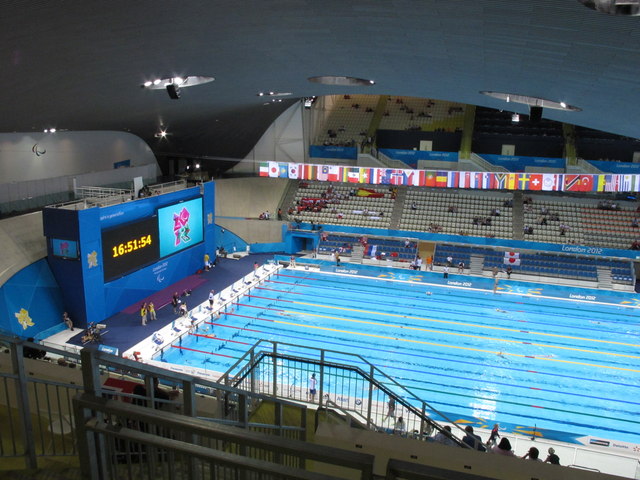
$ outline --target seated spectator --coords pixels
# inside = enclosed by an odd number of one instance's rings
[[[465,427],[466,434],[463,438],[462,441],[470,447],[479,451],[486,451],[485,447],[480,436],[475,434],[472,426],[469,425]]]
[[[548,450],[548,455],[544,463],[548,463],[556,465],[560,465],[559,457],[555,454],[555,450],[554,449],[550,447]]]
[[[541,215],[548,215],[549,213],[549,211],[547,207],[546,206],[542,206],[540,210]]]
[[[456,445],[451,436],[451,427],[447,425],[444,427],[443,431],[439,432],[433,437],[433,441],[445,445],[450,446],[454,446]]]
[[[513,205],[513,203],[512,199],[506,199],[503,203],[503,207],[512,207]]]
[[[512,447],[509,441],[506,437],[503,437],[498,444],[491,448],[490,452],[493,453],[506,456],[515,456],[514,452],[512,451]]]
[[[542,215],[538,217],[537,222],[540,225],[547,225],[547,218],[544,216]]]
[[[634,228],[638,228],[639,226],[639,220],[637,217],[632,219],[631,226]]]
[[[569,226],[565,225],[566,224],[561,224],[559,227],[559,234],[560,236],[564,236],[566,232],[570,229]]]
[[[500,216],[501,214],[501,212],[499,208],[496,208],[492,210],[491,213],[492,216]]]
[[[510,264],[506,269],[507,278],[509,279],[511,274],[513,271],[513,270]]]
[[[458,209],[457,206],[452,205],[448,207],[448,212],[451,213],[457,213]]]
[[[417,205],[415,201],[413,203],[412,201],[411,209],[413,210],[417,210]]]
[[[634,240],[634,241],[631,245],[631,249],[634,250],[640,250],[640,240]]]
[[[529,226],[525,226],[524,229],[524,234],[529,234],[529,235],[533,234],[533,227]]]
[[[460,261],[458,265],[458,273],[464,273],[464,271],[465,265],[463,261]]]
[[[559,221],[559,215],[556,213],[552,213],[549,217],[550,220],[553,221]]]
[[[539,450],[535,447],[531,447],[527,453],[521,458],[526,459],[527,459],[539,462],[543,461],[539,458]]]

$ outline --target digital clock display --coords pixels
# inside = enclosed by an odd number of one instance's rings
[[[103,268],[104,272],[104,281],[107,282],[159,260],[158,235],[158,226],[157,217],[153,216],[146,219],[102,231]]]

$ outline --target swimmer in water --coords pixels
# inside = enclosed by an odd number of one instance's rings
[[[498,312],[503,313],[507,313],[507,311],[499,308],[494,309]]]
[[[433,294],[429,291],[425,292],[426,294],[426,295],[430,296]]]

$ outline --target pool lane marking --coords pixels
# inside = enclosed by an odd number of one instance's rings
[[[346,322],[372,325],[390,328],[398,328],[408,330],[470,338],[508,343],[514,343],[561,350],[574,351],[599,355],[603,355],[635,359],[640,359],[640,356],[611,352],[590,350],[573,347],[569,347],[530,342],[477,335],[466,334],[454,332],[445,332],[439,330],[385,323],[361,320],[304,312],[304,315]],[[282,314],[300,314],[300,312],[238,303],[234,302],[235,305],[280,312]],[[290,303],[321,307],[321,305],[299,302],[288,300],[279,300],[270,298],[253,296],[259,298],[277,301],[284,301]],[[375,314],[375,312],[368,312],[362,310],[327,306],[329,308]],[[391,314],[385,313],[384,315],[420,320],[420,317],[405,316],[397,314]],[[501,328],[503,330],[522,333],[531,333],[526,331],[520,330]],[[561,338],[578,339],[577,337],[554,335]],[[618,342],[614,342],[600,341],[604,343],[619,344]],[[524,355],[525,358],[539,358],[534,356]],[[437,321],[443,323],[457,323],[449,321]],[[474,326],[473,324],[463,324],[461,325]],[[622,344],[628,346],[634,346],[636,345]],[[422,319],[428,321],[430,319]]]
[[[540,371],[499,365],[491,365],[479,362],[473,362],[457,359],[446,361],[464,364],[478,366],[490,367],[496,369],[519,372],[530,373],[536,375],[540,375],[584,381],[588,381],[603,384],[607,384],[626,387],[640,388],[639,386],[627,383],[615,382],[604,380],[596,380],[589,378]],[[215,326],[240,330],[262,334],[270,334],[274,332],[264,331],[205,321],[204,323]],[[263,317],[254,317],[227,312],[224,314],[261,321],[274,323],[274,320]],[[439,357],[421,354],[417,354],[417,357],[427,359],[442,359]],[[278,334],[288,338],[293,338],[299,340],[303,339],[299,336],[280,333]],[[393,350],[368,347],[371,349],[384,353],[388,353],[393,352]],[[328,341],[330,344],[350,347],[345,343]],[[431,372],[429,374],[440,376],[447,376],[446,374],[442,374]],[[402,368],[395,367],[396,369],[403,370]],[[380,364],[379,367],[386,366]],[[453,375],[452,378],[458,378]],[[611,401],[619,401],[615,399]]]
[[[536,356],[532,357],[525,355],[505,352],[480,349],[469,347],[455,346],[417,340],[411,339],[405,339],[394,337],[344,330],[318,326],[306,325],[278,320],[273,320],[274,323],[313,329],[370,337],[425,345],[486,353],[497,355],[499,354],[522,358],[531,358],[535,360],[539,360],[562,363],[586,366],[640,373],[640,370],[581,362]]]
[[[583,299],[556,297],[525,292],[510,291],[498,290],[497,293],[504,295],[520,296],[538,299],[543,299],[563,301],[577,303],[583,303],[616,307],[621,307],[625,309],[629,309],[640,310],[640,305],[630,305],[600,301],[595,301]],[[492,290],[488,289],[450,285],[445,285],[436,283],[420,282],[395,278],[364,277],[360,276],[355,276],[358,278],[370,278],[387,282],[399,283],[422,287],[428,286],[444,288],[450,290],[472,291],[486,294]],[[353,275],[325,271],[321,273],[324,275],[352,278]],[[322,279],[307,277],[302,278],[315,281],[327,281]],[[314,286],[295,283],[295,285],[303,287],[312,287]],[[627,316],[636,317],[626,313],[621,314]],[[517,301],[514,303],[525,303]],[[266,280],[268,282],[273,280]]]
[[[245,345],[250,345],[249,343],[245,342],[228,339],[226,339],[214,336],[201,334],[192,333],[188,335],[199,337],[210,339],[214,340],[227,342],[240,344]]]
[[[176,345],[171,345],[172,348],[175,348],[185,350],[212,355],[224,357],[234,359],[236,359],[236,357],[231,356],[212,352],[195,349],[190,348]]]
[[[325,308],[359,313],[373,315],[386,316],[400,318],[437,323],[448,324],[470,327],[493,330],[521,333],[558,338],[562,338],[574,340],[625,346],[636,347],[640,348],[640,344],[635,344],[597,339],[591,339],[566,335],[556,334],[511,328],[477,324],[448,320],[444,320],[383,312],[378,312],[352,308],[317,304],[292,300],[288,300],[269,298],[269,300],[278,302],[280,301],[319,308]],[[635,359],[640,357],[631,357]]]
[[[553,393],[568,393],[549,389],[542,389],[535,387],[530,387],[523,385],[512,384],[505,382],[490,381],[485,383],[514,387],[526,390],[530,389]],[[581,380],[594,380],[579,377],[547,373],[510,367],[500,367],[498,368],[514,371],[526,372],[541,375],[551,375],[563,378],[569,378]],[[618,403],[622,403],[636,405],[640,403],[633,402],[617,399],[587,395],[578,393],[568,392],[570,396],[589,398],[608,401]],[[207,324],[224,328],[228,328],[252,332],[259,334],[270,334],[271,332],[210,322],[203,322]],[[438,377],[452,378],[463,380],[472,380],[471,378],[434,372],[429,372],[429,374]],[[273,322],[275,321],[261,317],[250,317],[233,313],[226,313],[226,315],[248,318],[259,321],[264,321]],[[416,372],[419,370],[397,367],[393,367],[397,370],[411,372]],[[390,350],[375,348],[374,346],[373,350],[386,353],[390,352]],[[283,336],[291,338],[300,339],[300,336],[282,334]],[[477,362],[462,362],[480,366],[485,365]],[[348,346],[347,344],[336,342],[328,342],[330,343],[343,346]],[[442,392],[434,389],[435,392],[457,395],[449,392]],[[444,385],[433,382],[426,381],[427,384]],[[635,387],[635,385],[625,384],[619,384],[628,387]],[[386,367],[381,364],[375,364],[380,368]],[[596,381],[599,383],[611,383],[604,381]],[[427,358],[433,358],[435,357],[424,356]],[[423,389],[425,387],[417,387]]]

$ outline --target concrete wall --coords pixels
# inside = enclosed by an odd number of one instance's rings
[[[0,256],[0,286],[16,273],[29,265],[46,256],[47,252],[46,240],[43,233],[42,211],[29,214],[5,219],[0,222],[0,245],[2,245],[2,252]]]
[[[36,133],[0,133],[0,178],[4,182],[19,182],[82,174],[92,172],[114,169],[114,164],[129,160],[130,167],[157,163],[155,157],[147,144],[138,137],[125,132],[93,131],[79,132],[58,132],[54,134]]]

